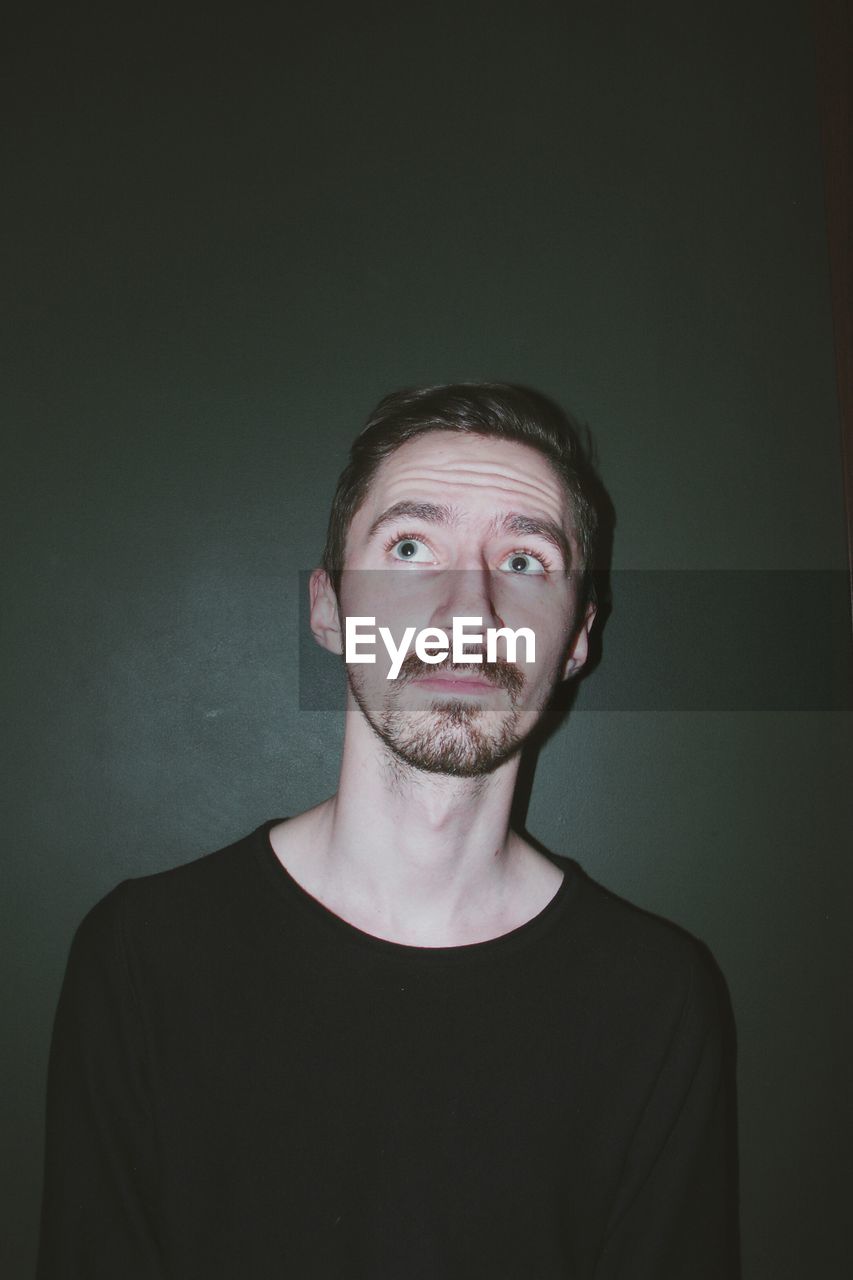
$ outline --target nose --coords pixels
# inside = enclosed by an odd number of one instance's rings
[[[458,569],[447,569],[443,575],[442,590],[430,624],[451,634],[454,617],[480,618],[483,629],[503,627],[504,623],[497,611],[494,589],[494,575],[485,565]]]

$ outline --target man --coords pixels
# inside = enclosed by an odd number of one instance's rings
[[[386,396],[357,440],[334,499],[323,565],[311,577],[311,627],[320,645],[347,658],[348,698],[338,794],[306,813],[267,823],[230,847],[167,873],[124,882],[93,909],[76,935],[58,1011],[50,1069],[46,1179],[39,1278],[379,1280],[615,1280],[720,1279],[733,1274],[728,1224],[727,1116],[716,987],[702,952],[685,934],[609,896],[563,859],[544,855],[508,825],[520,754],[561,682],[583,669],[595,616],[592,570],[597,528],[594,477],[571,428],[549,402],[518,387],[462,384]],[[452,651],[454,629],[473,639]]]

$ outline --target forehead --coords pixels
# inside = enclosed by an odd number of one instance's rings
[[[358,516],[369,522],[393,503],[404,500],[441,502],[455,506],[461,515],[492,517],[498,512],[512,510],[553,520],[570,532],[572,524],[569,499],[563,482],[547,458],[536,449],[521,442],[466,433],[433,430],[403,444],[380,464]]]

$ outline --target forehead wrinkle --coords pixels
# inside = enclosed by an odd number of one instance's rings
[[[403,488],[416,492],[425,488],[447,491],[455,488],[482,491],[490,488],[504,503],[516,505],[520,500],[536,501],[549,508],[550,512],[562,514],[563,487],[555,477],[554,487],[495,470],[486,476],[480,471],[471,471],[455,468],[436,470],[414,466],[404,470],[387,480],[386,497]]]
[[[516,485],[520,484],[544,492],[551,491],[551,486],[536,478],[530,477],[496,463],[485,462],[469,465],[448,458],[439,465],[413,461],[397,465],[395,478],[408,479],[412,477],[444,481],[451,477],[462,483],[484,485],[502,480]],[[543,459],[543,464],[547,469],[548,478],[555,488],[559,487],[559,481],[556,475],[552,475],[550,466]],[[386,464],[391,471],[391,466]]]
[[[512,443],[513,462],[496,461],[477,450],[476,454],[458,437],[448,441],[438,458],[417,456],[427,440],[410,442],[386,459],[378,475],[372,503],[374,513],[390,503],[400,511],[408,502],[410,514],[417,504],[436,507],[450,505],[436,500],[446,495],[460,505],[451,508],[455,525],[476,518],[476,511],[467,509],[466,492],[479,503],[487,490],[494,499],[492,524],[502,519],[505,511],[518,513],[518,506],[534,508],[527,513],[533,519],[545,517],[559,536],[556,540],[568,568],[578,556],[573,506],[563,481],[549,461],[523,444]],[[532,465],[528,467],[516,462],[517,450],[523,450]],[[506,441],[489,441],[500,451]]]

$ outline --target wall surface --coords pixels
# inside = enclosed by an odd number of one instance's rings
[[[851,740],[844,534],[812,36],[805,2],[436,3],[425,6],[365,2],[347,7],[258,5],[192,14],[174,6],[23,8],[6,47],[4,363],[4,656],[7,744],[2,942],[9,1023],[4,1035],[3,1236],[10,1278],[32,1274],[41,1169],[42,1099],[51,1022],[72,931],[89,906],[120,879],[164,868],[225,844],[268,817],[303,810],[335,789],[340,715],[299,696],[300,576],[317,561],[333,484],[351,437],[378,396],[400,385],[490,376],[537,386],[591,427],[616,513],[613,604],[599,664],[539,759],[526,818],[529,832],[618,893],[681,924],[708,943],[728,980],[738,1033],[744,1280],[833,1280],[849,1273],[848,1176]]]

